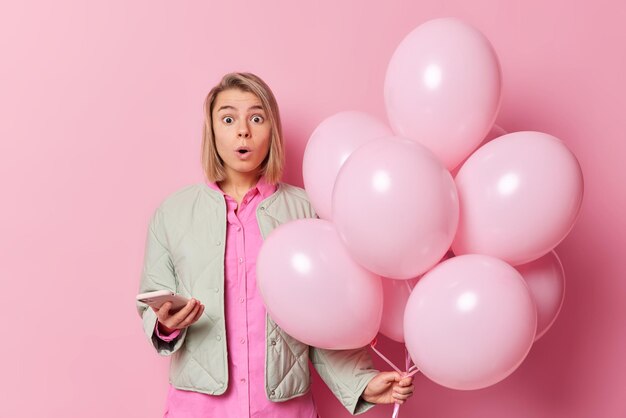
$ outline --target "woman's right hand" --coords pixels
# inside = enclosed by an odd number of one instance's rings
[[[160,309],[152,308],[157,315],[159,324],[159,330],[167,334],[170,334],[178,329],[184,329],[197,321],[201,316],[204,310],[204,305],[199,301],[192,298],[188,302],[183,308],[176,312],[171,314],[169,312],[172,306],[172,302],[167,302],[162,305]]]

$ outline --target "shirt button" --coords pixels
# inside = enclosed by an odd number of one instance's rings
[[[242,381],[240,382],[245,384],[246,383],[246,379],[244,378],[243,378],[240,380]]]
[[[240,341],[241,344],[244,344],[246,340],[243,338],[241,338]]]
[[[240,257],[239,259],[239,263],[242,264],[243,262],[243,258]]]
[[[262,211],[266,210],[265,209],[265,207],[261,206],[260,209]]]
[[[237,226],[236,229],[237,231],[241,231],[241,227]]]
[[[217,335],[216,338],[216,340],[220,341],[221,340],[221,336],[219,335]]]
[[[271,345],[274,346],[276,345],[276,341],[275,340],[271,340]]]
[[[276,395],[275,394],[275,392],[273,389],[270,394],[272,396]]]
[[[215,288],[214,290],[217,294],[219,292],[219,288]]]
[[[245,299],[244,298],[240,298],[239,301],[240,303],[244,303]]]
[[[217,240],[219,241],[216,241],[216,246],[220,246],[221,245],[221,241]]]

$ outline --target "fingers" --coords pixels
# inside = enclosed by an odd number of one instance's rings
[[[198,303],[197,303],[188,316],[183,319],[178,325],[178,327],[182,328],[186,328],[194,322],[195,322],[194,318],[198,315],[198,313],[201,308],[200,304]]]
[[[195,308],[196,307],[198,302],[195,299],[191,298],[186,305],[177,312],[176,313],[172,315],[172,319],[174,320],[178,323],[182,322]]]
[[[401,377],[400,373],[399,373],[395,371],[390,371],[386,372],[380,372],[379,375],[383,380],[384,381],[388,383],[393,383],[399,380]]]
[[[404,403],[407,399],[413,395],[414,389],[414,385],[411,384],[410,386],[405,386],[395,385],[393,389],[392,397],[393,397],[395,403],[400,404]]]
[[[403,403],[411,396],[409,395],[402,395],[392,394],[394,403],[402,404]]]
[[[204,306],[198,300],[191,298],[185,306],[174,314],[170,316],[169,311],[172,305],[171,302],[166,302],[161,308],[157,314],[161,323],[170,328],[182,329],[196,322],[201,316],[204,310]]]
[[[199,310],[201,309],[202,305],[198,300],[192,298],[184,308],[174,315],[174,318],[179,322],[179,326],[185,327],[196,321],[194,319],[198,314]]]
[[[393,389],[394,394],[403,395],[408,395],[412,394],[414,390],[414,386],[412,384],[411,386],[405,387],[397,387],[399,386],[394,387],[394,391]]]
[[[199,320],[204,311],[204,306],[205,305],[201,304],[200,305],[198,312],[194,318],[192,322],[192,324]]]
[[[167,319],[169,315],[169,311],[172,305],[172,303],[170,302],[166,302],[161,306],[157,312],[157,316],[158,316],[160,322],[162,322]]]

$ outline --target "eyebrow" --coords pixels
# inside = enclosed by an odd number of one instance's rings
[[[238,110],[234,107],[229,105],[223,105],[225,106],[221,106],[217,111],[218,112],[222,110],[227,109]],[[260,105],[254,105],[247,109],[250,110],[256,109],[260,110],[264,110],[262,106]]]

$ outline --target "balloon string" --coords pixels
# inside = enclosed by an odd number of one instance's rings
[[[405,280],[405,283],[407,288],[409,292],[410,293],[411,293],[413,289],[411,287],[411,285],[410,285],[408,280]]]
[[[392,413],[392,418],[397,418],[399,414],[400,404],[397,404],[397,402],[394,406],[393,415]]]
[[[407,371],[403,373],[403,377],[411,377],[417,373],[419,372],[419,370],[415,364],[411,366],[412,360],[408,351],[405,345],[405,355],[406,353],[405,363],[406,369]]]
[[[403,372],[392,362],[378,350],[374,347],[377,343],[377,339],[374,339],[370,344],[371,348],[388,364],[396,371],[401,374],[403,374]]]
[[[375,347],[377,343],[377,339],[374,339],[370,344],[371,348],[388,364],[403,377],[410,377],[414,375],[419,372],[419,370],[416,365],[411,366],[412,361],[408,352],[405,345],[405,360],[406,372],[403,372],[392,362],[378,350]],[[393,411],[392,418],[397,418],[399,414],[399,410],[401,405],[396,403]]]

